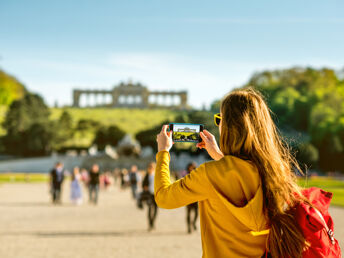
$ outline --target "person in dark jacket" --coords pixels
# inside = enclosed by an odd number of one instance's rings
[[[99,187],[100,181],[99,177],[100,177],[99,165],[97,164],[93,164],[91,169],[89,173],[89,181],[88,185],[89,189],[89,202],[92,203],[97,204],[98,200]]]
[[[192,232],[192,228],[193,230],[197,230],[196,221],[197,223],[198,213],[198,202],[194,202],[196,203],[192,203],[186,206],[187,212],[187,230],[189,234]],[[192,173],[190,172],[196,168],[196,164],[193,162],[192,162],[188,164],[186,170],[186,175]],[[191,219],[191,214],[193,211],[194,215],[194,216],[192,220]]]
[[[62,184],[64,180],[64,172],[63,165],[61,162],[57,162],[54,168],[51,170],[50,175],[50,182],[52,198],[52,202],[55,204],[57,203],[61,203],[61,190]]]
[[[132,194],[133,199],[136,200],[137,198],[137,185],[139,180],[138,171],[138,167],[136,165],[132,165],[130,170],[129,177],[130,183]]]
[[[148,230],[150,231],[154,229],[154,224],[157,214],[157,210],[158,208],[154,198],[154,182],[155,166],[155,162],[150,162],[147,167],[147,171],[144,178],[142,182],[142,187],[143,191],[140,196],[138,202],[138,206],[139,208],[143,208],[143,202],[146,202],[148,207],[148,223],[149,225]]]

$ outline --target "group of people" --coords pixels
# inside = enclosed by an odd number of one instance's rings
[[[80,167],[74,167],[72,173],[70,173],[64,169],[63,163],[57,162],[55,166],[50,173],[50,190],[52,197],[52,202],[55,204],[61,204],[61,195],[62,187],[64,180],[67,175],[71,174],[71,185],[70,198],[71,202],[77,205],[82,204],[83,200],[83,189],[82,185],[88,188],[89,196],[89,202],[96,205],[98,201],[98,198],[100,186],[107,188],[111,183],[111,177],[109,173],[110,172],[100,173],[100,169],[98,164],[93,164],[90,170],[88,171],[85,169],[80,170]]]
[[[154,194],[154,188],[155,162],[150,162],[144,171],[139,170],[137,165],[133,164],[128,171],[127,169],[115,169],[112,174],[108,172],[102,173],[100,172],[100,168],[98,164],[93,164],[89,171],[75,167],[72,173],[67,172],[64,168],[63,163],[57,162],[50,174],[50,180],[52,199],[53,203],[57,204],[61,203],[61,195],[62,185],[66,176],[70,174],[71,178],[70,187],[70,199],[73,204],[78,205],[83,204],[83,185],[88,189],[89,197],[89,202],[96,205],[98,201],[99,191],[101,187],[106,188],[113,183],[120,181],[120,187],[122,190],[130,188],[132,198],[139,209],[143,209],[147,206],[148,231],[154,230],[158,211],[158,207],[155,201]],[[186,206],[186,210],[187,232],[190,233],[198,228],[196,224],[198,216],[198,207],[197,202]],[[179,178],[186,176],[197,166],[194,162],[187,165],[185,172],[184,170],[177,173]]]
[[[121,185],[122,189],[126,187],[130,187],[133,200],[135,201],[139,209],[144,209],[144,205],[148,206],[147,207],[148,231],[155,229],[155,221],[157,217],[158,207],[154,195],[154,183],[156,163],[151,161],[147,166],[146,171],[143,172],[139,171],[137,165],[132,165],[129,172],[124,168],[121,172]],[[187,232],[191,234],[193,230],[197,230],[198,208],[198,203],[196,202],[190,204],[186,206],[186,210]],[[179,178],[183,177],[189,174],[192,170],[196,168],[196,164],[192,162],[187,165],[187,166],[185,171],[180,171],[180,173],[177,173]]]

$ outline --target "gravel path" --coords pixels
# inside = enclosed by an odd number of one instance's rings
[[[68,199],[69,193],[69,184],[66,182],[63,197],[63,204],[59,206],[54,206],[49,203],[48,188],[46,184],[6,184],[0,185],[0,258],[77,258],[86,257],[99,258],[116,257],[121,258],[134,257],[153,258],[157,257],[172,258],[201,258],[201,245],[199,231],[190,235],[186,234],[185,215],[185,209],[167,210],[159,210],[155,231],[147,232],[146,210],[138,210],[131,199],[129,190],[121,191],[115,187],[101,192],[98,207],[86,203],[78,207],[71,205]],[[341,242],[342,248],[344,243],[344,209],[336,208],[331,208],[331,213],[335,222],[335,235]]]

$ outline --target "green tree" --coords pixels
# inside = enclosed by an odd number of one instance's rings
[[[9,106],[13,101],[18,100],[24,97],[24,96],[27,92],[23,84],[22,84],[15,78],[11,76],[4,72],[4,71],[0,70],[0,105],[4,105]]]
[[[215,113],[219,113],[220,111],[220,105],[221,101],[220,100],[216,100],[212,102],[210,109],[211,112]]]
[[[304,164],[308,167],[314,168],[317,166],[319,159],[319,152],[317,148],[313,145],[310,143],[301,143],[298,147],[298,149],[296,157],[298,161],[300,164]]]
[[[344,151],[342,147],[344,143],[344,104],[344,83],[343,79],[339,79],[334,71],[326,68],[320,69],[294,67],[289,69],[269,71],[254,74],[245,87],[251,86],[263,93],[269,106],[274,114],[274,118],[279,128],[284,132],[291,131],[296,131],[310,136],[310,142],[318,151],[319,158],[317,164],[324,171],[336,169],[344,170],[337,161],[344,157]],[[302,151],[310,152],[311,147],[308,147]]]
[[[76,129],[77,130],[83,133],[87,132],[88,131],[92,131],[99,128],[101,126],[99,122],[91,119],[80,119],[77,124]]]
[[[28,129],[32,124],[37,123],[43,123],[47,122],[49,118],[50,112],[47,106],[42,98],[38,95],[29,93],[23,99],[15,101],[11,104],[9,109],[6,115],[3,125],[4,129],[6,130],[8,134],[14,134],[22,132]]]
[[[53,122],[54,131],[55,131],[53,143],[55,149],[59,149],[65,145],[73,136],[74,130],[73,125],[73,121],[72,117],[67,111],[63,111],[63,112],[58,120]]]
[[[169,124],[169,121],[164,121],[162,124],[149,129],[138,132],[135,136],[136,140],[138,140],[141,146],[144,147],[149,146],[155,151],[157,151],[157,146],[156,137],[159,132],[160,132],[163,124]],[[180,117],[178,118],[180,119],[184,119],[185,117],[184,118]]]
[[[52,150],[53,143],[52,139],[54,138],[53,131],[50,123],[35,123],[30,126],[30,128],[24,132],[23,137],[23,143],[22,148],[23,148],[22,155],[27,156],[43,156],[51,152]]]
[[[336,135],[328,133],[329,134],[325,134],[321,142],[318,147],[319,149],[320,156],[319,165],[322,170],[327,171],[343,171],[343,146],[338,135]]]
[[[113,125],[109,127],[108,126],[107,132],[107,136],[108,144],[113,145],[111,146],[116,146],[121,139],[125,136],[125,132],[118,127]]]
[[[11,104],[4,121],[3,125],[7,132],[7,133],[3,140],[5,147],[7,153],[14,155],[31,156],[48,154],[51,150],[51,144],[53,140],[53,135],[50,121],[49,120],[49,110],[43,100],[39,95],[31,94],[27,94],[23,99],[15,101]]]
[[[118,127],[114,125],[107,127],[103,126],[98,129],[95,136],[93,143],[97,145],[99,150],[104,150],[106,145],[109,145],[116,146],[121,139],[125,136],[125,132]]]
[[[94,144],[96,144],[99,150],[104,150],[108,142],[107,141],[107,129],[104,125],[97,130],[95,137],[93,141]]]

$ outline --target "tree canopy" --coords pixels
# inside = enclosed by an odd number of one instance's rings
[[[108,127],[103,126],[98,129],[95,136],[93,143],[97,145],[99,150],[104,150],[105,146],[107,145],[116,146],[121,139],[125,136],[125,132],[118,127],[114,125],[112,125]]]
[[[23,84],[22,84],[14,77],[9,75],[5,72],[2,70],[0,70],[0,105],[3,105],[8,106],[14,101],[23,98],[27,91],[26,90]]]
[[[53,141],[53,134],[51,124],[49,120],[49,110],[47,106],[39,95],[29,93],[25,95],[23,99],[14,101],[10,106],[2,126],[6,129],[7,133],[3,140],[7,153],[15,155],[29,156],[44,155],[50,152]]]
[[[296,67],[291,69],[268,71],[254,74],[245,87],[251,86],[262,92],[266,99],[270,108],[274,114],[274,118],[278,126],[283,130],[295,130],[309,135],[309,141],[306,146],[302,141],[299,150],[308,154],[308,157],[304,157],[306,154],[299,155],[303,161],[308,163],[314,167],[318,167],[324,170],[344,170],[343,163],[344,155],[343,151],[344,141],[344,81],[339,78],[334,70],[325,68],[321,69],[305,68]],[[315,162],[317,155],[316,151],[319,151],[319,163]]]

